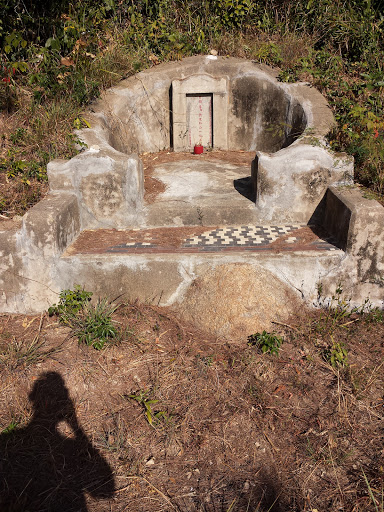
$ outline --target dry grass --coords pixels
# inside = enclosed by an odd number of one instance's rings
[[[329,333],[316,315],[307,320],[292,319],[278,357],[260,354],[243,339],[228,343],[208,336],[180,323],[168,310],[137,304],[122,305],[114,316],[125,332],[122,342],[101,352],[78,345],[65,329],[46,317],[39,330],[40,318],[2,317],[2,343],[7,342],[11,352],[23,339],[27,348],[37,335],[47,349],[61,348],[61,352],[46,353],[46,357],[11,367],[0,363],[0,431],[11,427],[14,435],[2,433],[0,444],[7,442],[8,455],[16,455],[27,447],[48,465],[47,450],[55,462],[55,479],[49,478],[38,488],[45,497],[45,501],[31,489],[23,494],[39,510],[49,510],[63,499],[58,489],[71,489],[72,502],[65,505],[67,510],[74,510],[85,491],[88,511],[223,511],[278,511],[361,512],[376,511],[384,481],[383,404],[384,325],[379,323],[366,323],[360,316],[345,327],[334,326],[331,336],[347,345],[349,366],[333,368],[323,357],[325,345],[329,344]],[[81,488],[73,482],[79,478],[68,454],[68,463],[75,474],[64,474],[57,459],[58,441],[36,419],[37,403],[28,399],[28,392],[46,378],[47,373],[58,382],[57,389],[67,388],[71,399],[65,398],[66,409],[55,426],[60,441],[78,443],[92,455],[91,473],[100,470],[99,483],[102,488],[112,474],[115,489],[105,487],[105,494],[91,490],[83,477]],[[12,467],[6,459],[3,466],[11,473],[0,473],[7,482],[12,482]],[[159,412],[158,420],[149,422],[144,400],[148,401],[152,416]],[[21,481],[29,475],[25,467],[15,464]],[[32,445],[29,437],[32,426],[35,433]],[[82,459],[80,448],[80,466],[91,462]],[[141,401],[128,396],[141,394]]]

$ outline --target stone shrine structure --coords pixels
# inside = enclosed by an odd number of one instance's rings
[[[335,124],[332,113],[322,95],[307,84],[278,83],[276,70],[246,60],[211,56],[199,56],[160,65],[124,80],[91,106],[86,116],[91,127],[76,132],[87,148],[69,161],[55,160],[48,164],[49,194],[23,216],[21,222],[7,221],[0,223],[0,312],[39,312],[56,302],[59,291],[79,284],[96,294],[145,300],[182,309],[198,302],[195,283],[209,283],[210,276],[226,275],[235,278],[248,268],[256,294],[282,295],[313,305],[321,288],[324,297],[333,295],[336,283],[341,282],[352,303],[361,304],[366,298],[381,307],[384,296],[384,208],[353,185],[353,160],[346,155],[333,153],[325,138]],[[257,320],[257,301],[239,317]],[[193,146],[200,143],[206,148],[202,157],[192,155]],[[247,168],[239,162],[242,154],[253,155]],[[158,188],[153,200],[148,199],[148,183]],[[143,169],[148,153],[159,153],[151,156],[152,169]],[[272,312],[278,316],[281,308],[281,299]]]

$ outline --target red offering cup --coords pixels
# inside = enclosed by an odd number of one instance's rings
[[[201,145],[195,145],[194,148],[194,154],[202,154],[203,152],[203,146]]]

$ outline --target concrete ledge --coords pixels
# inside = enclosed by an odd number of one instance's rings
[[[327,202],[325,222],[327,226],[339,232],[342,240],[345,240],[345,251],[356,259],[359,279],[363,282],[381,283],[384,291],[384,207],[374,200],[364,197],[364,193],[359,187],[330,187],[327,194]],[[330,219],[335,215],[340,215],[341,220],[340,225]],[[349,219],[347,236],[344,233]]]
[[[80,221],[78,204],[76,196],[72,194],[49,194],[46,198],[41,201],[30,210],[26,214],[23,218],[22,235],[26,243],[25,245],[35,250],[40,251],[43,258],[50,258],[56,256],[60,256],[68,246],[80,232]]]
[[[23,217],[21,225],[17,226],[13,230],[0,231],[1,256],[0,271],[0,312],[14,312],[25,313],[41,311],[47,308],[57,297],[60,287],[56,272],[56,263],[65,249],[80,232],[80,222],[78,205],[76,196],[72,194],[49,194],[46,198],[36,205]]]
[[[137,224],[143,209],[144,181],[142,163],[137,155],[125,155],[111,148],[101,149],[97,146],[90,148],[69,161],[56,160],[48,163],[48,172],[50,187],[53,192],[71,192],[77,196],[80,213],[81,230],[100,227],[123,227]]]

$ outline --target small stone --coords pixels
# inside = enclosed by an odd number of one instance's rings
[[[217,50],[213,49],[211,51],[210,49],[210,54],[214,56],[217,56],[218,54]]]
[[[147,466],[151,466],[155,464],[154,458],[152,457],[148,459],[145,465]]]

